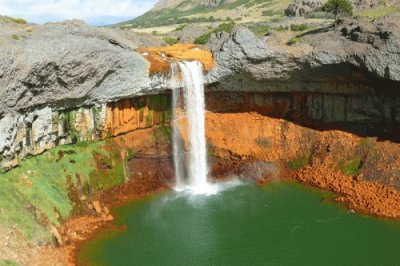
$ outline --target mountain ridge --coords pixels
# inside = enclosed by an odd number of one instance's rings
[[[311,10],[321,6],[327,0],[223,0],[159,0],[151,10],[136,18],[116,24],[115,26],[123,28],[150,28],[178,24],[201,23],[210,23],[220,21],[232,20],[240,22],[271,21],[277,20],[285,16],[285,10],[290,6],[295,10],[300,10],[307,9]],[[357,15],[371,17],[378,17],[395,12],[400,12],[400,0],[350,0],[354,7]],[[292,15],[302,15],[303,12],[296,12]]]

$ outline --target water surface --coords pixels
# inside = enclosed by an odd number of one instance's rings
[[[80,265],[248,265],[400,265],[400,223],[364,216],[350,212],[346,209],[325,200],[333,195],[290,182],[276,182],[263,187],[258,187],[251,184],[243,184],[223,191],[216,195],[208,196],[189,196],[182,193],[168,192],[130,203],[114,210],[117,217],[116,224],[128,226],[125,231],[119,232],[108,230],[84,245],[78,255],[78,261]]]

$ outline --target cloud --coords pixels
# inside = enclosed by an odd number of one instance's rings
[[[69,19],[81,19],[86,21],[91,24],[98,25],[114,23],[131,18],[136,17],[150,10],[157,0],[76,0],[0,0],[0,14],[15,17],[21,17],[26,19],[31,22],[42,23],[53,21],[59,21]]]

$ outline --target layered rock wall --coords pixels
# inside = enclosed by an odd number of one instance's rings
[[[170,118],[170,95],[156,95],[136,97],[100,105],[60,110],[47,107],[23,114],[15,113],[8,114],[0,120],[0,164],[1,168],[9,168],[18,164],[18,162],[28,155],[36,155],[56,146],[69,144],[83,141],[98,140],[129,132],[137,129],[146,128],[169,122]]]
[[[333,94],[317,92],[273,92],[269,93],[263,92],[238,92],[208,91],[206,99],[207,109],[214,112],[222,113],[255,112],[266,116],[285,119],[301,125],[320,130],[336,129],[351,132],[363,136],[378,137],[395,141],[400,141],[400,109],[399,104],[400,98],[400,94],[390,95],[382,94],[378,95],[370,94]]]

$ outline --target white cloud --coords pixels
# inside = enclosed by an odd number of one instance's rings
[[[129,18],[133,18],[142,14],[151,9],[151,8],[157,0],[122,0],[118,1],[114,0],[0,0],[0,14],[16,17],[22,17],[32,22],[41,23],[52,21],[58,21],[68,19],[82,19],[94,24],[105,24],[111,21],[114,23]]]

